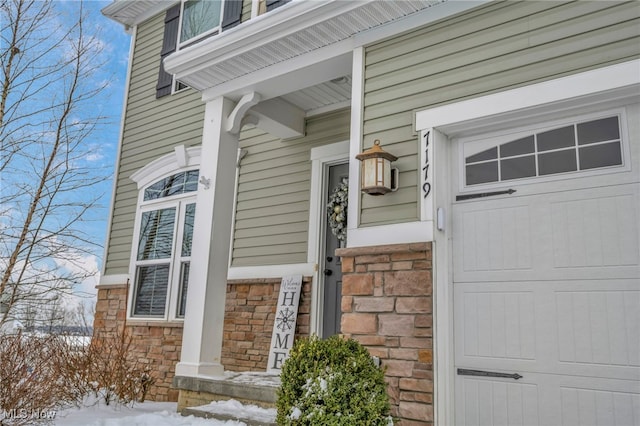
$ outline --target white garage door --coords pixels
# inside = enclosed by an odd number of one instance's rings
[[[640,196],[637,122],[627,129],[627,113],[639,111],[635,108],[559,123],[540,129],[527,129],[489,138],[458,141],[454,163],[461,183],[457,194],[482,194],[486,196],[456,201],[453,206],[453,253],[456,425],[640,425]],[[511,194],[493,194],[508,189],[517,190]]]

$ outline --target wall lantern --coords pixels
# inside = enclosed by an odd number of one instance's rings
[[[383,150],[380,146],[380,140],[376,139],[373,146],[360,154],[356,155],[356,159],[361,160],[361,191],[371,195],[383,195],[386,193],[397,190],[398,172],[397,168],[391,168],[391,162],[396,161],[397,157]]]

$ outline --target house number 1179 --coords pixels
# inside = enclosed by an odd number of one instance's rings
[[[430,141],[429,139],[430,135],[430,131],[428,131],[423,135],[425,142],[425,147],[424,164],[422,168],[423,172],[423,185],[422,183],[423,198],[426,199],[429,195],[431,191],[431,184],[429,181],[429,175],[428,173],[430,165],[429,158],[429,145]]]

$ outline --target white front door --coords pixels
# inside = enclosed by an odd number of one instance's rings
[[[618,161],[609,136],[586,150],[588,143],[578,140],[571,149],[558,141],[545,142],[545,132],[529,132],[534,135],[532,152],[527,151],[522,134],[497,139],[495,157],[490,142],[457,141],[453,163],[461,182],[453,193],[482,194],[486,196],[453,202],[452,206],[455,375],[455,425],[640,425],[640,185],[638,177],[638,135],[630,133],[632,146],[618,141],[622,158]],[[575,172],[564,171],[574,161],[578,163]],[[619,115],[624,139],[626,121]],[[490,194],[514,188],[513,194]],[[575,138],[580,138],[580,126],[573,128]],[[499,167],[493,177],[493,161]]]

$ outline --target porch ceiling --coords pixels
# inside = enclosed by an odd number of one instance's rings
[[[310,87],[286,94],[281,96],[282,99],[296,106],[308,114],[328,109],[350,105],[351,93],[351,76],[344,76]]]
[[[353,37],[361,33],[374,29],[416,13],[445,0],[412,0],[396,1],[374,0],[339,1],[335,0],[315,1],[294,0],[288,4],[211,38],[176,52],[165,59],[165,69],[189,86],[203,92],[204,96],[211,97],[232,94],[234,98],[242,94],[247,86],[257,89],[261,84],[284,74],[314,68],[315,76],[307,78],[306,85],[296,80],[293,90],[267,95],[272,97],[284,95],[300,88],[302,93],[287,95],[289,103],[300,104],[302,109],[314,109],[320,102],[318,88],[310,88],[320,83],[322,95],[336,88],[322,83],[349,73],[344,72],[344,58],[348,55],[348,63],[354,46]],[[343,59],[339,71],[334,67],[326,67],[324,74],[318,71],[324,65],[339,57]],[[301,104],[315,98],[315,104],[305,107]],[[303,77],[305,73],[301,72],[296,78]]]

